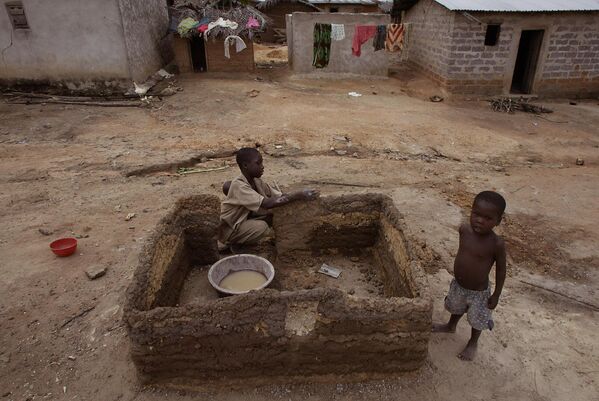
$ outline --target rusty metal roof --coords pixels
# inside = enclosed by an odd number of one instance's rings
[[[435,0],[436,2],[453,11],[510,12],[530,12],[585,11],[599,11],[599,0]]]

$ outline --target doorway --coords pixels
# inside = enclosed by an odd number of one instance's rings
[[[532,90],[543,38],[544,34],[544,30],[523,30],[521,34],[511,88],[511,93],[529,94]]]
[[[195,36],[190,39],[190,48],[192,63],[193,68],[194,72],[207,72],[207,66],[205,46],[205,42],[203,38]]]

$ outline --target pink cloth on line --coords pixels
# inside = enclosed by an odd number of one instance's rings
[[[252,16],[250,16],[246,25],[247,28],[259,28],[261,25],[259,21],[255,18]]]
[[[361,46],[371,38],[375,36],[377,28],[376,26],[364,26],[357,25],[355,28],[352,47],[352,54],[360,58],[361,54]]]
[[[202,25],[197,28],[199,33],[200,32],[202,33],[205,32],[208,28],[208,24],[203,24],[205,25]]]

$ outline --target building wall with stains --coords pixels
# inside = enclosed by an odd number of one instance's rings
[[[14,29],[5,6],[6,0],[0,0],[0,83],[7,85],[57,85],[73,91],[102,87],[122,86],[134,80],[143,80],[160,68],[162,63],[156,42],[166,31],[168,24],[166,4],[160,0],[51,0],[22,0],[30,29]]]

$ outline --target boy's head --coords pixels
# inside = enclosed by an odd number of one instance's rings
[[[264,171],[263,162],[262,156],[258,150],[254,148],[240,148],[236,153],[236,161],[242,173],[246,176],[253,178],[257,178],[261,177]]]
[[[473,203],[470,219],[471,226],[474,232],[481,234],[486,234],[492,231],[494,227],[500,223],[506,207],[506,201],[501,195],[493,191],[483,191],[476,196]]]

